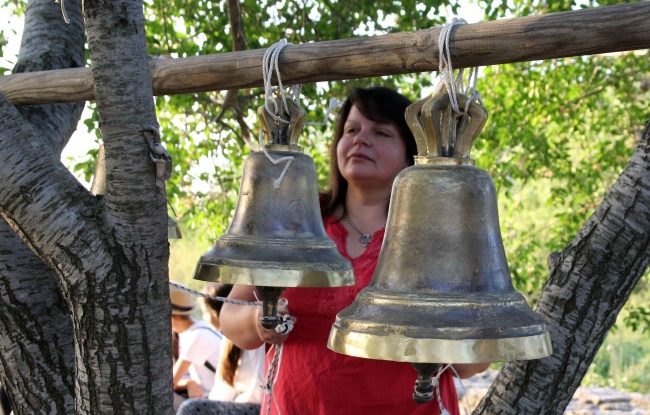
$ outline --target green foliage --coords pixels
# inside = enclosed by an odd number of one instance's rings
[[[491,172],[500,191],[504,235],[514,281],[519,289],[529,294],[538,293],[547,274],[545,257],[551,252],[562,250],[597,207],[626,164],[638,141],[650,101],[647,84],[648,61],[646,53],[626,53],[616,56],[601,56],[505,65],[486,68],[479,84],[490,118],[475,147],[474,156],[479,164]]]

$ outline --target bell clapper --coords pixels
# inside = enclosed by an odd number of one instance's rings
[[[418,377],[416,381],[413,396],[413,400],[417,403],[421,404],[429,402],[433,399],[434,387],[436,386],[433,381],[433,373],[443,365],[436,363],[412,363],[413,366],[418,373]]]
[[[262,298],[262,312],[261,323],[264,328],[269,329],[274,329],[281,322],[281,318],[277,312],[279,298],[284,291],[285,287],[256,286],[257,290],[260,294]]]

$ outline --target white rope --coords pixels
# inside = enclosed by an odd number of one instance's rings
[[[64,21],[66,24],[70,24],[70,21],[67,15],[65,7],[64,0],[55,0],[55,3],[60,3],[61,5],[61,9],[64,20]]]
[[[264,106],[265,110],[276,122],[280,123],[289,124],[290,118],[286,119],[282,118],[282,114],[278,114],[279,110],[278,104],[273,94],[272,77],[274,68],[275,69],[279,93],[284,105],[283,107],[285,111],[289,108],[281,79],[279,68],[279,58],[281,50],[287,45],[286,39],[281,39],[280,41],[270,46],[265,52],[262,65],[264,86],[265,90],[265,101]],[[291,163],[295,158],[292,156],[287,156],[274,159],[267,150],[263,142],[263,133],[260,129],[259,140],[260,147],[269,161],[276,165],[284,161],[287,162],[279,178],[273,181],[273,188],[278,189]],[[301,84],[291,86],[290,93],[292,99],[297,103],[299,99]]]
[[[273,356],[269,364],[269,368],[265,377],[265,382],[261,386],[267,397],[266,413],[270,415],[270,409],[271,401],[274,402],[278,415],[281,415],[277,402],[273,397],[273,391],[279,375],[279,371],[282,359],[283,345],[281,344],[277,345],[273,344],[269,349],[266,355],[267,361],[268,363],[268,357],[273,350]]]
[[[283,169],[281,175],[275,180],[274,180],[273,184],[274,190],[279,188],[284,177],[290,165],[295,157],[293,156],[286,156],[275,159],[270,155],[263,142],[263,131],[260,130],[259,137],[259,143],[260,147],[263,151],[269,161],[271,161],[275,165],[287,160],[287,163]]]
[[[323,121],[319,123],[317,122],[306,122],[305,125],[320,126],[326,126],[329,120],[329,117],[333,110],[343,105],[343,102],[338,100],[335,98],[331,98]]]
[[[434,90],[434,95],[441,90],[443,85],[446,87],[452,109],[458,118],[467,113],[472,102],[477,101],[483,106],[479,91],[476,88],[478,77],[478,67],[470,68],[467,87],[464,91],[464,83],[463,79],[464,69],[460,69],[455,77],[451,60],[450,45],[450,38],[454,25],[460,25],[467,24],[466,20],[454,17],[451,22],[443,27],[440,33],[438,42],[439,50],[439,71],[441,76],[441,80]],[[457,94],[459,91],[468,97],[467,102],[462,112],[458,105]]]
[[[462,380],[453,366],[454,365],[450,365],[453,372],[458,379],[461,386],[467,407],[468,411],[467,413],[470,414],[472,413],[472,409],[469,400],[467,393],[467,391],[464,386]]]
[[[438,371],[438,374],[434,378],[434,388],[436,392],[437,399],[440,411],[440,415],[449,415],[449,413],[444,406],[442,401],[439,381],[441,376],[448,368],[453,366],[449,364],[444,367]]]
[[[264,52],[262,68],[265,93],[265,101],[264,105],[267,112],[274,120],[280,123],[288,124],[291,120],[282,118],[282,114],[278,114],[279,110],[277,101],[273,95],[273,88],[272,81],[273,71],[275,70],[276,76],[278,83],[278,91],[283,102],[285,111],[288,109],[287,97],[283,86],[279,69],[279,56],[283,48],[287,46],[287,39],[281,39],[280,41],[272,45]],[[290,86],[290,98],[298,104],[300,96],[301,84]],[[273,108],[269,107],[272,103]]]

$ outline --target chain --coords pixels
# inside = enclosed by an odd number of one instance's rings
[[[179,289],[190,293],[196,296],[207,298],[218,301],[239,305],[245,305],[258,306],[262,304],[261,300],[252,302],[230,299],[226,297],[211,296],[188,288],[172,281],[169,281],[169,284]]]

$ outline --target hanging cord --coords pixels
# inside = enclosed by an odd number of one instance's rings
[[[450,37],[454,26],[459,25],[468,24],[465,20],[454,17],[451,22],[443,27],[440,33],[438,42],[439,50],[439,71],[441,75],[441,80],[436,87],[434,91],[434,95],[439,92],[444,85],[447,90],[451,106],[457,118],[466,115],[472,102],[477,101],[482,107],[483,105],[479,92],[476,88],[478,77],[478,67],[470,68],[468,79],[468,84],[465,91],[463,77],[464,69],[460,69],[454,78],[454,70],[452,66],[450,48]],[[457,94],[459,91],[469,97],[466,104],[462,111],[458,107]]]
[[[226,297],[211,296],[188,288],[177,283],[169,280],[169,285],[173,286],[183,291],[187,292],[196,296],[210,299],[221,302],[233,304],[240,305],[261,306],[262,302],[260,301],[256,301],[252,302],[237,300],[230,299]]]
[[[433,377],[432,381],[433,387],[435,391],[437,400],[438,401],[439,411],[440,415],[450,415],[446,408],[444,406],[442,400],[440,388],[440,378],[445,371],[450,368],[454,370],[451,364],[447,364],[447,365],[440,369],[439,369],[437,374]]]
[[[55,3],[60,3],[61,5],[61,9],[64,20],[64,21],[66,24],[70,24],[70,21],[67,15],[65,7],[64,0],[55,0]]]
[[[278,114],[279,110],[277,101],[273,94],[272,77],[274,68],[278,84],[278,89],[285,110],[289,108],[285,92],[282,83],[279,68],[279,58],[281,50],[287,45],[286,39],[281,39],[280,41],[270,46],[265,52],[262,65],[265,94],[264,110],[278,123],[289,124],[290,120],[282,118],[282,114]],[[290,165],[295,158],[292,156],[287,156],[274,159],[267,150],[263,142],[263,132],[260,128],[259,139],[260,147],[268,159],[275,165],[285,161],[287,162],[280,176],[272,183],[275,189],[279,188],[284,177]],[[301,84],[290,86],[290,96],[297,104],[299,99]]]
[[[472,409],[467,395],[467,391],[464,386],[462,380],[453,366],[454,365],[449,365],[451,370],[453,371],[461,386],[467,407],[468,411],[467,413],[470,414],[472,413]]]
[[[343,102],[338,100],[335,98],[331,98],[323,121],[319,123],[320,122],[306,122],[305,125],[318,126],[326,126],[329,120],[329,117],[333,110],[337,109],[343,105]]]
[[[282,118],[282,114],[278,114],[279,110],[277,101],[273,94],[272,78],[274,69],[278,83],[278,91],[283,102],[285,110],[289,108],[287,101],[287,97],[283,86],[279,69],[279,59],[280,53],[288,44],[285,38],[272,45],[264,52],[262,68],[265,93],[265,101],[264,106],[267,112],[275,121],[280,123],[289,124],[290,120]],[[289,87],[290,99],[299,104],[301,84],[297,84]],[[272,103],[273,108],[269,108]]]
[[[274,180],[273,184],[274,190],[279,188],[284,177],[290,165],[294,159],[294,156],[286,156],[275,159],[270,155],[263,142],[263,132],[264,131],[260,130],[259,137],[259,143],[260,147],[263,151],[269,161],[276,165],[284,161],[288,161],[284,168],[281,174],[278,178]]]
[[[266,395],[266,414],[269,415],[271,408],[271,401],[275,404],[276,412],[280,415],[280,410],[276,401],[273,397],[273,392],[275,384],[279,375],[279,371],[282,359],[283,345],[281,344],[277,345],[273,344],[269,349],[266,356],[269,368],[265,377],[265,382],[261,386]],[[273,356],[270,362],[268,361],[269,356],[273,351]]]
[[[265,100],[264,105],[265,111],[279,124],[290,124],[290,117],[287,119],[283,118],[283,114],[279,114],[279,108],[277,100],[274,95],[272,81],[274,71],[278,84],[278,92],[282,101],[285,112],[289,107],[285,90],[281,78],[279,67],[279,57],[282,49],[288,45],[286,39],[281,39],[280,41],[270,46],[264,53],[262,66],[264,87],[265,91]],[[287,162],[279,178],[273,182],[274,188],[278,189],[291,163],[295,158],[292,156],[286,156],[275,159],[270,155],[263,142],[263,132],[260,130],[259,139],[260,147],[269,160],[276,165],[284,161]],[[343,102],[331,97],[323,122],[306,122],[305,125],[318,126],[324,126],[328,124],[329,117],[333,110],[341,106]],[[299,105],[300,100],[301,84],[297,84],[289,87],[289,98]]]

